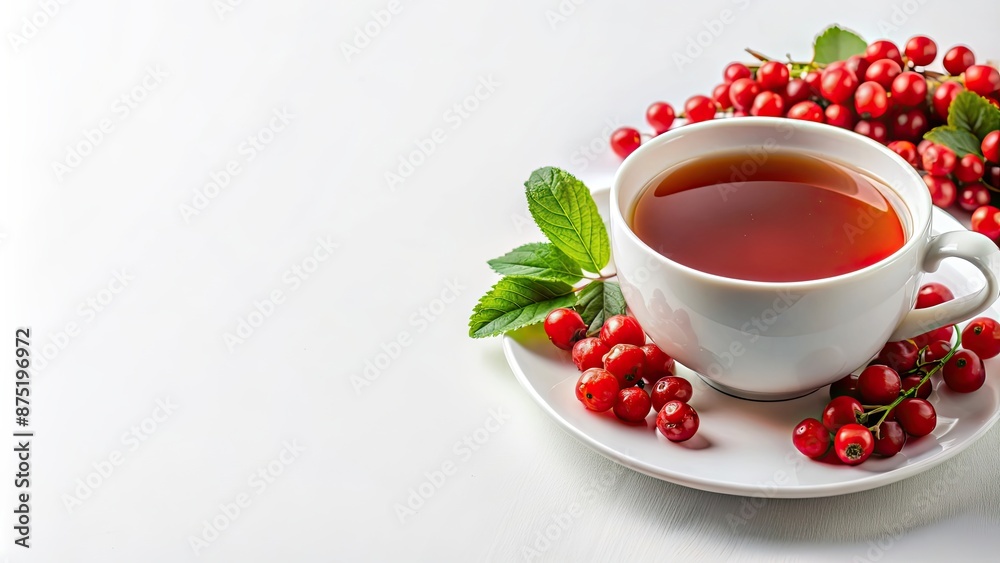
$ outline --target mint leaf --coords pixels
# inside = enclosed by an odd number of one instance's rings
[[[598,333],[608,317],[625,313],[626,304],[619,284],[615,282],[603,282],[597,281],[589,284],[581,290],[577,304],[577,310],[588,325],[587,336],[592,336]]]
[[[562,282],[538,280],[519,277],[504,277],[475,305],[469,324],[469,336],[476,338],[494,336],[542,321],[552,309],[562,307],[571,307],[578,301],[571,285]]]
[[[572,284],[580,280],[583,275],[580,266],[568,256],[553,245],[548,243],[529,243],[514,249],[503,256],[487,261],[491,268],[496,272],[502,275],[509,275],[554,281],[560,281]]]
[[[855,33],[835,25],[829,27],[816,37],[814,44],[814,51],[813,62],[824,64],[845,60],[851,56],[864,54],[867,46],[865,40]]]
[[[1000,108],[995,107],[983,97],[971,91],[963,91],[955,97],[949,107],[948,125],[969,131],[975,135],[981,142],[987,133],[1000,128]]]
[[[982,157],[980,141],[974,134],[964,129],[951,125],[936,127],[925,134],[924,138],[933,142],[946,146],[956,153],[960,158],[968,154],[973,154]]]
[[[546,167],[534,171],[525,184],[529,210],[539,228],[556,247],[588,271],[598,273],[610,260],[610,245],[606,229],[590,192],[582,182],[567,172],[557,168]]]

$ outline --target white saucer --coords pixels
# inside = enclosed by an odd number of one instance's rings
[[[931,397],[939,418],[934,434],[908,442],[901,453],[886,459],[872,458],[857,467],[821,463],[804,458],[791,444],[792,427],[805,417],[818,417],[829,399],[827,387],[799,399],[770,403],[753,402],[734,398],[712,389],[688,369],[678,365],[678,373],[690,381],[695,391],[691,403],[701,416],[698,435],[683,444],[670,443],[656,431],[652,412],[643,426],[629,426],[617,420],[611,412],[597,414],[585,409],[574,396],[574,385],[579,375],[567,352],[559,350],[548,342],[539,324],[502,337],[506,358],[518,380],[545,411],[572,436],[617,463],[659,479],[702,490],[728,494],[782,498],[823,497],[863,491],[898,481],[932,468],[959,453],[985,434],[1000,417],[1000,357],[985,361],[989,373],[985,387],[970,395],[952,393],[941,383]],[[980,276],[973,266],[955,259],[947,259],[936,273],[926,276],[924,281],[938,281],[960,290]],[[933,233],[964,229],[962,225],[941,209],[934,208]],[[609,191],[605,189],[593,193],[603,217],[607,215]],[[996,303],[984,315],[1000,318]]]

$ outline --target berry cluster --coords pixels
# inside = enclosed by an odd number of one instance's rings
[[[544,322],[544,329],[551,342],[560,349],[572,351],[572,360],[582,373],[576,386],[576,397],[588,409],[598,412],[612,411],[618,419],[631,424],[644,423],[651,410],[656,412],[656,427],[669,441],[680,442],[690,439],[697,431],[699,424],[698,413],[688,403],[692,396],[692,386],[687,380],[676,375],[675,361],[653,343],[646,343],[646,335],[636,319],[625,315],[610,316],[603,324],[598,337],[586,337],[587,326],[580,315],[572,309],[560,308],[549,313]]]
[[[952,345],[953,326],[936,329],[910,340],[887,343],[876,357],[858,375],[850,374],[830,386],[831,400],[823,410],[821,419],[806,418],[793,429],[792,442],[799,451],[810,458],[835,458],[848,465],[859,465],[872,455],[890,457],[902,450],[908,438],[918,438],[931,433],[937,425],[936,409],[928,399],[932,393],[932,378],[940,372],[945,386],[956,393],[972,393],[984,385],[987,374],[982,360],[1000,355],[1000,325],[993,319],[982,317],[969,322]],[[925,308],[954,299],[951,291],[941,284],[931,283],[920,288],[916,308]]]
[[[667,102],[656,101],[647,108],[646,117],[656,136],[671,129],[679,116],[691,124],[724,116],[764,116],[806,120],[845,128],[885,144],[922,173],[935,205],[943,208],[956,204],[973,213],[972,228],[996,241],[1000,238],[1000,208],[990,205],[992,199],[1000,200],[1000,131],[994,130],[975,142],[981,146],[965,146],[961,158],[950,148],[921,138],[934,126],[947,122],[951,104],[962,91],[974,92],[1000,109],[1000,69],[977,63],[973,52],[965,46],[954,46],[943,55],[944,75],[923,68],[935,61],[938,51],[936,43],[926,36],[914,36],[901,49],[886,39],[870,43],[864,53],[828,64],[775,61],[748,49],[761,63],[750,65],[734,62],[724,68],[722,83],[713,88],[711,96],[694,95],[685,102],[681,115]],[[644,136],[635,128],[623,127],[613,132],[609,145],[623,159],[640,146]]]

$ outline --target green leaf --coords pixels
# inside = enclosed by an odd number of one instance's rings
[[[520,277],[504,277],[486,293],[474,308],[469,324],[469,336],[476,338],[494,336],[542,321],[552,309],[563,307],[572,307],[578,301],[571,285],[562,282],[538,280]]]
[[[581,268],[575,261],[550,243],[529,243],[515,249],[501,257],[488,261],[491,268],[501,275],[509,275],[554,281],[560,281],[572,284],[580,280],[582,276]]]
[[[835,25],[829,27],[816,37],[814,44],[814,51],[813,62],[824,64],[845,60],[851,56],[864,54],[867,46],[865,40],[853,32]]]
[[[951,125],[936,127],[925,134],[924,138],[931,141],[948,147],[960,157],[970,154],[974,154],[981,157],[981,144],[978,138],[972,133],[964,129]]]
[[[963,91],[954,98],[949,107],[948,125],[960,128],[973,133],[981,142],[988,132],[1000,129],[1000,109],[993,105],[983,97],[971,91]]]
[[[577,304],[577,310],[588,325],[587,336],[592,336],[599,332],[607,318],[612,316],[625,313],[626,305],[620,286],[615,282],[606,282],[594,281],[581,290]]]
[[[534,171],[525,184],[529,210],[536,223],[552,244],[588,271],[598,273],[610,260],[610,245],[606,229],[590,192],[582,182],[567,172],[557,168],[546,167]]]

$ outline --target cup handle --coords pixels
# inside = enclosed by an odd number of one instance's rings
[[[910,311],[895,330],[889,340],[898,341],[911,338],[937,328],[967,320],[987,309],[1000,295],[1000,250],[995,243],[982,234],[969,231],[952,231],[931,238],[921,268],[926,272],[934,272],[944,258],[953,257],[964,259],[978,268],[985,278],[987,285],[973,294],[931,307]]]

